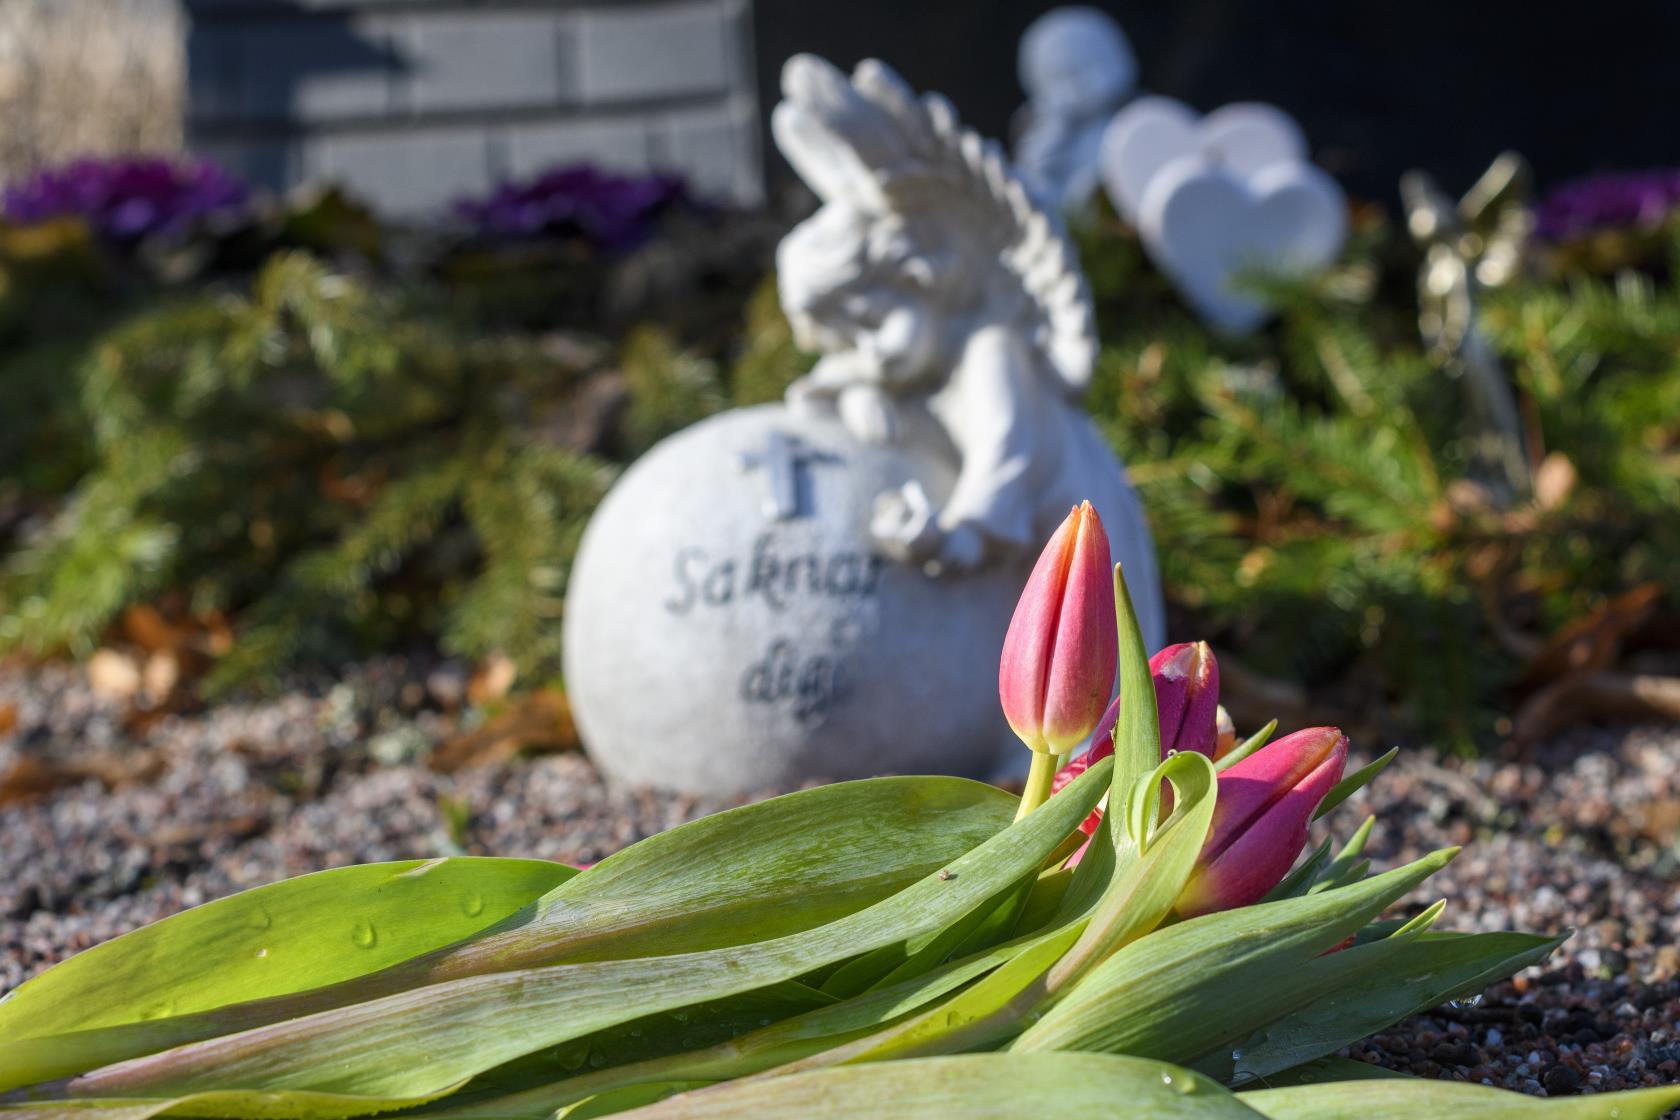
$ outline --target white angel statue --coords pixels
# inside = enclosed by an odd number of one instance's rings
[[[820,209],[786,236],[778,252],[779,293],[800,344],[824,354],[814,369],[787,391],[791,409],[836,412],[850,432],[865,442],[909,444],[941,456],[955,468],[955,487],[937,508],[916,482],[878,496],[872,532],[882,552],[939,573],[1032,555],[1076,502],[1089,498],[1107,523],[1116,559],[1124,564],[1147,641],[1160,642],[1163,611],[1153,549],[1143,512],[1119,464],[1079,403],[1091,379],[1096,343],[1089,291],[1058,221],[1036,204],[997,146],[962,128],[948,101],[932,93],[919,99],[888,66],[870,59],[849,77],[820,58],[802,54],[787,62],[771,127],[777,144],[822,201]]]

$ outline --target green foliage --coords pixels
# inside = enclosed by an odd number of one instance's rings
[[[1109,214],[1082,230],[1082,257],[1095,286],[1104,345],[1090,408],[1129,465],[1151,517],[1169,599],[1189,614],[1192,628],[1254,671],[1308,686],[1315,705],[1351,723],[1461,746],[1488,742],[1510,702],[1503,691],[1522,666],[1493,640],[1489,614],[1541,636],[1646,580],[1680,588],[1680,347],[1680,289],[1631,272],[1604,279],[1577,272],[1560,281],[1531,276],[1486,296],[1484,321],[1522,403],[1534,463],[1551,454],[1567,460],[1579,477],[1567,495],[1503,504],[1474,464],[1463,387],[1430,364],[1417,337],[1412,253],[1382,224],[1366,224],[1335,271],[1306,287],[1277,289],[1283,310],[1277,322],[1249,339],[1223,340],[1200,327],[1145,267],[1135,239]]]
[[[724,408],[773,400],[810,365],[780,312],[772,279],[752,290],[694,278],[692,308],[655,283],[671,252],[630,274],[671,312],[600,343],[557,343],[495,288],[469,289],[478,271],[506,280],[507,265],[488,259],[430,281],[347,275],[306,254],[278,253],[258,274],[172,295],[107,274],[72,230],[0,236],[0,582],[0,648],[89,650],[124,606],[165,595],[232,616],[238,641],[211,679],[220,686],[267,678],[285,665],[338,659],[419,637],[468,657],[502,649],[534,677],[557,671],[558,613],[581,526],[619,467],[669,433]],[[1079,233],[1104,342],[1088,407],[1127,463],[1149,511],[1177,631],[1208,636],[1234,665],[1305,687],[1316,710],[1359,731],[1467,746],[1494,738],[1522,663],[1493,639],[1494,621],[1542,637],[1638,583],[1680,584],[1680,292],[1641,272],[1538,271],[1484,297],[1484,323],[1518,394],[1533,461],[1568,462],[1576,481],[1542,501],[1506,501],[1478,474],[1463,387],[1426,358],[1416,327],[1415,253],[1396,230],[1364,218],[1340,266],[1309,285],[1272,287],[1284,311],[1272,325],[1243,340],[1216,337],[1193,318],[1114,216],[1101,213]],[[617,387],[621,409],[600,406],[602,379]]]
[[[89,464],[51,520],[13,556],[0,581],[5,643],[36,651],[89,648],[118,609],[166,590],[182,591],[195,611],[245,608],[249,637],[221,670],[229,679],[288,663],[300,654],[340,655],[368,637],[389,639],[415,626],[442,625],[445,637],[478,652],[521,636],[438,620],[435,590],[457,583],[511,612],[552,615],[552,572],[569,557],[571,522],[581,524],[604,484],[580,458],[543,443],[509,419],[562,391],[571,374],[524,340],[461,338],[445,321],[353,282],[304,254],[275,256],[244,292],[211,289],[146,306],[102,334],[62,376],[76,387],[76,414],[90,441]],[[547,648],[511,645],[533,668],[552,658]],[[509,549],[519,549],[525,579],[508,580]],[[452,566],[437,554],[451,533],[461,535]],[[514,533],[507,504],[517,504],[531,522]],[[530,496],[559,480],[547,499]],[[434,554],[412,564],[422,547]]]
[[[814,356],[801,352],[793,341],[791,329],[782,312],[774,277],[769,277],[758,286],[747,304],[740,352],[730,371],[730,394],[734,404],[747,405],[778,401],[790,383],[810,369]]]
[[[773,399],[803,367],[767,284],[751,299],[749,341],[733,373],[671,332],[651,325],[630,329],[616,348],[579,335],[553,336],[552,317],[521,312],[503,284],[535,300],[531,261],[480,254],[474,271],[455,262],[432,279],[337,268],[304,251],[275,251],[258,270],[173,289],[100,258],[79,226],[0,229],[0,650],[90,652],[125,607],[166,596],[194,613],[231,615],[237,642],[207,678],[210,689],[268,681],[290,665],[332,662],[419,638],[471,659],[497,650],[513,657],[528,681],[557,673],[564,586],[583,526],[622,463],[686,424],[730,405]],[[587,272],[596,290],[626,286],[605,263]],[[742,300],[745,291],[713,275],[709,298]],[[707,257],[670,250],[665,257],[704,271]],[[652,265],[627,263],[631,280]]]

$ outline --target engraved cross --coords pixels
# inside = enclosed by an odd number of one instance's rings
[[[834,456],[810,448],[797,437],[772,428],[767,434],[764,451],[743,453],[738,460],[743,471],[761,467],[766,471],[769,492],[764,504],[765,515],[776,520],[788,520],[800,514],[800,466],[808,464],[835,460]]]

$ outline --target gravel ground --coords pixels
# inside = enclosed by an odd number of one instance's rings
[[[0,809],[0,994],[71,953],[178,910],[252,885],[349,862],[471,853],[593,861],[647,835],[731,804],[606,788],[586,760],[574,754],[548,755],[442,776],[419,761],[459,725],[438,703],[438,665],[388,658],[361,666],[330,687],[304,685],[272,702],[224,705],[135,728],[121,707],[96,699],[79,670],[65,666],[0,668],[0,711],[15,710],[15,728],[0,737],[0,775],[71,771],[92,774]],[[1385,867],[1448,843],[1467,849],[1415,902],[1448,899],[1447,928],[1577,931],[1550,963],[1491,989],[1478,1004],[1438,1009],[1350,1049],[1350,1056],[1427,1076],[1480,1081],[1546,1096],[1680,1081],[1680,726],[1573,731],[1517,760],[1440,760],[1412,751],[1332,820],[1344,835],[1365,811],[1379,817],[1367,853]]]

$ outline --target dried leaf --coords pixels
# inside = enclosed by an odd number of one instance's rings
[[[0,775],[0,806],[34,800],[89,779],[97,780],[109,790],[134,782],[149,782],[160,776],[166,765],[160,752],[153,750],[131,750],[123,752],[101,752],[63,760],[36,754],[21,754],[6,772]]]
[[[1567,676],[1610,669],[1615,663],[1627,638],[1651,617],[1663,595],[1663,588],[1655,583],[1647,583],[1630,590],[1565,626],[1552,636],[1530,663],[1517,687],[1519,693],[1526,694]]]
[[[156,607],[149,604],[136,604],[128,607],[123,613],[120,625],[122,635],[148,653],[179,648],[187,644],[187,636],[181,627],[169,621]]]
[[[15,703],[0,704],[0,736],[8,735],[15,730],[18,724],[18,711]]]
[[[20,755],[4,774],[0,774],[0,807],[28,802],[44,796],[68,784],[69,780],[60,768],[47,759],[33,755]]]
[[[1592,719],[1680,721],[1680,677],[1604,672],[1583,672],[1568,676],[1536,691],[1518,710],[1513,720],[1512,741],[1520,745],[1533,743],[1568,725]]]
[[[542,689],[520,698],[509,708],[477,728],[448,740],[433,751],[427,762],[435,770],[448,773],[470,766],[502,763],[523,751],[563,751],[578,748],[579,740],[567,698],[555,689]]]

